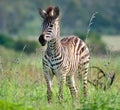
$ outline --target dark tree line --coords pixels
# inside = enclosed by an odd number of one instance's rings
[[[28,31],[29,29],[33,30],[33,32],[39,29],[37,25],[41,23],[38,12],[38,7],[45,8],[51,5],[56,5],[60,7],[61,11],[61,16],[62,24],[61,22],[62,31],[63,33],[67,33],[69,29],[69,33],[74,33],[72,32],[79,31],[86,32],[89,20],[91,16],[94,12],[98,12],[97,16],[96,14],[96,19],[94,22],[94,27],[97,32],[111,34],[118,34],[120,33],[119,28],[120,30],[120,5],[119,0],[93,0],[95,1],[91,0],[36,0],[32,1],[28,0],[1,0],[0,3],[0,32],[4,33],[13,34],[17,34],[23,30],[29,35],[29,31],[26,32],[26,26]],[[27,25],[30,24],[29,26]]]

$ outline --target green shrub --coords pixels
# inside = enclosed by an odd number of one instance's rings
[[[14,48],[15,44],[15,40],[13,39],[9,36],[2,34],[0,34],[0,45],[2,45],[7,48]]]
[[[36,49],[38,46],[37,42],[33,41],[23,40],[24,39],[20,39],[16,41],[15,50],[18,51],[23,51],[24,48],[24,52],[28,54],[29,54],[36,51]]]
[[[94,33],[90,33],[89,37],[88,38],[88,42],[90,46],[93,53],[94,54],[96,55],[101,54],[106,54],[106,45],[102,40],[100,34]]]
[[[15,40],[11,37],[3,34],[0,34],[0,45],[1,45],[7,48],[13,49],[17,51],[23,51],[28,54],[35,52],[36,48],[38,47],[38,43],[34,41],[19,39]]]
[[[27,44],[28,43],[24,40],[19,39],[19,40],[16,41],[15,46],[15,50],[18,51],[22,51],[23,49]]]
[[[38,48],[38,43],[34,41],[29,41],[27,42],[26,53],[31,53],[36,51],[36,48]]]

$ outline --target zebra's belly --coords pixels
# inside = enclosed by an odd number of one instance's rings
[[[64,61],[61,65],[57,65],[56,63],[56,66],[54,62],[54,66],[51,66],[51,68],[54,74],[56,75],[61,74],[72,75],[73,74],[78,70],[78,66],[75,64],[69,64],[69,62],[65,62],[64,64]]]

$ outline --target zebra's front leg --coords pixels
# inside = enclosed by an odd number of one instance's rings
[[[78,97],[78,91],[75,85],[74,75],[69,75],[71,76],[67,76],[67,83],[69,87],[72,98],[75,99]]]
[[[59,87],[58,98],[60,101],[63,100],[63,93],[64,85],[66,81],[66,74],[62,73],[64,74],[60,74],[59,79],[58,77],[59,81]]]
[[[52,83],[53,75],[48,74],[44,74],[45,80],[46,80],[47,88],[47,95],[48,103],[51,103],[52,95]]]

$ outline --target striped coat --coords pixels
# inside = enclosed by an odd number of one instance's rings
[[[72,97],[75,98],[78,96],[78,92],[75,83],[74,76],[77,71],[80,75],[80,72],[83,72],[83,92],[85,97],[86,95],[87,78],[89,63],[90,55],[89,50],[85,43],[80,39],[76,36],[72,35],[73,36],[68,36],[62,39],[59,38],[60,29],[59,28],[59,16],[58,18],[59,12],[59,8],[57,7],[49,7],[46,11],[40,10],[40,15],[44,18],[43,27],[42,33],[39,38],[39,42],[40,42],[42,46],[47,45],[47,47],[42,59],[44,75],[46,80],[47,88],[47,92],[48,102],[50,102],[52,97],[52,81],[54,76],[56,76],[59,82],[59,91],[58,95],[59,99],[62,99],[63,97],[63,86],[65,83],[67,81]]]

